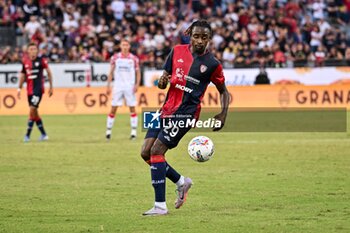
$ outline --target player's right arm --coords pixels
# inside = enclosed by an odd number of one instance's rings
[[[111,91],[111,87],[110,86],[112,81],[115,68],[115,62],[111,62],[110,68],[107,81],[107,87],[106,94],[109,95],[110,95]],[[113,58],[112,59],[113,61]]]
[[[158,81],[158,88],[163,89],[165,89],[166,88],[169,81],[171,77],[168,72],[164,70],[162,75],[160,77]]]
[[[21,90],[25,81],[25,67],[23,63],[22,68],[22,69],[20,73],[19,74],[19,86],[17,92],[17,98],[20,99],[21,97]]]

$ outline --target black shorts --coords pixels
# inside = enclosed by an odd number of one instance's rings
[[[161,128],[155,129],[148,129],[145,138],[157,138],[169,148],[167,149],[171,149],[176,147],[182,138],[192,127],[178,127],[177,125],[173,124],[169,125],[169,124],[164,125],[166,126],[161,126]],[[182,119],[178,120],[176,121],[182,121],[180,120]]]
[[[32,106],[38,108],[42,98],[42,94],[38,95],[28,95],[28,100],[29,106]]]

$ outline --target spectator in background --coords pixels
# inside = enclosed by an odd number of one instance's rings
[[[312,5],[313,15],[313,19],[316,20],[323,19],[324,17],[324,11],[326,7],[326,6],[323,1],[324,0],[314,0],[313,4]]]
[[[295,66],[299,67],[300,66],[306,65],[307,59],[307,55],[304,50],[304,45],[302,43],[298,43],[297,45],[293,44],[291,50],[291,55],[294,61],[295,65]]]
[[[324,66],[324,63],[327,55],[323,46],[321,45],[320,47],[319,45],[316,52],[314,52],[315,61],[315,65],[318,67],[320,67]]]
[[[35,16],[39,17],[41,14],[39,6],[34,0],[25,0],[25,2],[22,8],[23,11],[25,15],[25,22],[28,22],[30,20],[31,16]]]
[[[281,67],[285,67],[286,63],[286,57],[285,55],[281,50],[278,44],[274,44],[273,47],[273,56],[274,66],[277,68]]]
[[[237,56],[235,60],[235,67],[239,67],[239,68],[247,66],[249,66],[251,62],[252,56],[252,54],[249,48],[249,46],[248,44],[244,44],[240,49]]]
[[[90,47],[89,51],[90,57],[90,61],[95,62],[102,62],[103,60],[103,59],[102,55],[98,52],[96,48],[92,47]]]
[[[26,39],[25,22],[25,17],[23,12],[21,8],[17,8],[17,11],[14,17],[15,19],[15,24],[16,42],[17,46],[19,46],[19,47],[25,44],[26,44]]]
[[[91,21],[91,19],[86,16],[85,16],[81,19],[79,29],[78,28],[80,37],[84,38],[86,36],[94,36],[95,31],[95,27],[93,25]]]
[[[310,60],[311,60],[312,55],[311,46],[308,44],[304,44],[304,52],[306,56],[307,61]]]
[[[338,11],[339,9],[335,1],[336,0],[327,0],[327,5],[326,10],[329,20],[332,24],[339,23],[339,15]]]
[[[11,63],[20,63],[22,61],[23,55],[22,55],[19,47],[17,47],[12,54],[11,61]]]
[[[268,75],[266,71],[263,67],[261,67],[259,73],[256,77],[254,84],[257,85],[266,84],[270,84],[270,78],[269,80]]]
[[[37,18],[37,16],[33,15],[30,16],[30,21],[28,21],[25,25],[24,29],[28,39],[31,39],[33,35],[37,32],[37,30],[41,28],[41,24],[39,22]]]
[[[233,46],[232,45],[230,46],[225,48],[224,53],[223,51],[222,59],[225,67],[228,67],[233,68],[233,65],[236,55],[235,55]]]
[[[350,66],[350,47],[348,47],[345,51],[345,59],[348,66]]]
[[[119,23],[121,23],[121,21],[122,21],[125,8],[125,4],[124,1],[120,0],[113,0],[111,6],[112,12],[113,10],[115,20]]]
[[[332,31],[331,29],[326,31],[324,36],[323,37],[323,43],[327,49],[329,51],[332,47],[336,46],[336,39],[337,39],[335,34],[333,30]]]
[[[273,59],[273,55],[270,50],[270,49],[266,44],[259,52],[258,54],[260,65],[265,67],[266,66],[271,66]]]
[[[11,52],[10,54],[11,49],[10,46],[6,46],[5,49],[4,48],[2,52],[0,49],[0,63],[4,63],[2,64],[6,63],[5,64],[10,62],[11,60]]]
[[[106,23],[106,20],[104,18],[100,18],[99,23],[96,28],[96,33],[98,36],[98,44],[101,46],[104,40],[106,40],[109,36],[109,27]]]
[[[311,39],[311,33],[313,30],[314,26],[310,16],[306,15],[304,19],[303,18],[301,25],[302,23],[301,31],[303,38],[303,42],[310,43]]]
[[[164,44],[166,39],[162,30],[158,28],[155,36],[154,37],[155,42],[158,44]]]
[[[334,60],[342,60],[344,58],[342,54],[336,47],[332,47],[331,49],[330,47],[329,53],[327,57],[327,59]]]
[[[79,24],[77,20],[75,19],[73,14],[68,14],[66,20],[65,19],[62,25],[62,27],[66,35],[69,35],[72,30],[72,28],[75,30],[79,28]]]
[[[37,45],[41,45],[40,44],[47,46],[43,43],[46,42],[46,38],[44,32],[43,34],[40,28],[38,28],[30,39],[30,41],[31,41],[37,44]]]
[[[59,53],[58,47],[54,46],[51,50],[48,57],[50,60],[51,61],[55,63],[61,62],[61,59]]]
[[[72,25],[69,29],[69,31],[67,35],[66,33],[65,40],[65,47],[69,49],[74,45],[77,45],[77,43],[81,43],[81,39],[78,32],[77,28],[76,28],[73,26]]]
[[[317,23],[318,26],[320,30],[321,35],[323,36],[326,32],[327,30],[331,29],[331,27],[329,23],[322,18],[318,20]]]
[[[349,23],[350,19],[350,0],[343,0],[343,4],[339,4],[339,12],[340,16],[339,16],[342,23],[343,21],[343,24],[345,24]]]
[[[76,46],[74,46],[70,48],[68,52],[68,59],[72,62],[79,62],[80,60],[80,52],[79,54],[78,50]]]
[[[65,8],[63,6],[61,7],[63,11],[63,21],[72,20],[68,18],[70,18],[70,16],[73,16],[73,20],[77,21],[77,22],[79,21],[81,17],[80,13],[75,7],[75,5],[71,4],[67,4]]]
[[[310,40],[311,50],[314,52],[316,52],[318,47],[322,44],[322,36],[323,36],[318,26],[315,26],[311,32],[311,42]]]
[[[146,50],[146,51],[150,51],[155,49],[154,48],[156,47],[156,42],[152,37],[150,34],[146,33],[144,36],[144,38],[142,42],[142,44]]]
[[[6,1],[2,1],[1,3],[0,1],[0,25],[10,25],[12,21],[15,17],[15,9],[13,5],[12,5],[10,1],[7,3]]]

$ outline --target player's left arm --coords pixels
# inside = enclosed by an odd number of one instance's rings
[[[24,72],[20,72],[19,75],[19,86],[17,92],[17,98],[20,99],[21,99],[21,90],[25,81],[25,76]]]
[[[134,93],[136,93],[141,82],[141,73],[140,69],[139,60],[137,59],[136,58],[135,63],[136,77],[134,89]]]
[[[226,87],[225,82],[225,78],[223,73],[223,69],[221,64],[219,64],[213,73],[211,77],[211,83],[212,81],[215,85],[220,94],[221,110],[221,112],[215,116],[213,117],[216,119],[220,121],[221,123],[220,127],[216,127],[212,130],[215,131],[221,130],[225,123],[229,105],[230,99],[230,95]]]
[[[216,119],[220,121],[221,121],[221,123],[220,127],[217,127],[213,129],[213,131],[217,131],[221,129],[224,125],[225,123],[229,105],[230,100],[230,96],[225,84],[226,83],[221,83],[223,84],[216,84],[216,87],[220,94],[221,110],[221,112],[215,116],[213,117]]]
[[[52,81],[53,79],[51,70],[48,66],[45,70],[46,70],[48,76],[49,84],[49,90],[48,92],[50,98],[53,94],[53,86]]]
[[[41,61],[43,69],[45,69],[47,73],[49,82],[49,90],[48,92],[50,98],[53,94],[53,86],[52,81],[53,79],[51,69],[49,67],[47,59],[43,58],[42,59]]]

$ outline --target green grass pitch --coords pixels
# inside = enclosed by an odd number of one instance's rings
[[[159,232],[245,232],[249,233],[258,232],[350,232],[350,138],[348,133],[200,133],[212,138],[216,149],[213,159],[205,163],[197,163],[191,160],[187,154],[187,144],[191,138],[199,134],[191,132],[185,136],[178,147],[168,152],[166,157],[169,163],[181,173],[192,178],[194,182],[187,201],[180,210],[174,209],[175,185],[167,180],[167,201],[170,215],[160,217],[142,217],[141,213],[151,208],[153,201],[153,191],[150,181],[149,169],[139,156],[144,134],[140,132],[137,141],[129,141],[129,115],[117,115],[112,139],[108,144],[104,139],[106,115],[85,115],[83,116],[43,116],[43,121],[50,138],[49,142],[38,142],[39,133],[35,126],[30,144],[22,142],[26,127],[26,116],[0,117],[0,232],[31,232],[35,233],[48,232],[131,232],[136,233]]]

